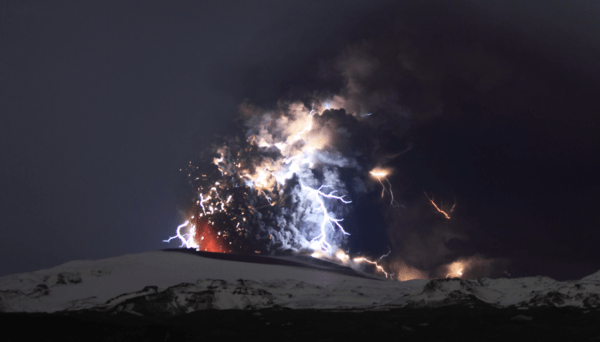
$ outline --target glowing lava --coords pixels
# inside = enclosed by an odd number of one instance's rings
[[[220,232],[210,223],[206,217],[197,217],[195,220],[195,228],[194,240],[196,243],[198,250],[203,251],[219,253],[229,253],[232,251],[228,246],[224,235]]]

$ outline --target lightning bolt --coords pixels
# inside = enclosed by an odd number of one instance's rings
[[[267,200],[269,204],[269,205],[273,206],[274,204],[273,205],[271,197],[266,194],[264,190],[263,189],[262,193]]]
[[[387,272],[381,265],[377,264],[380,261],[391,253],[391,248],[386,254],[381,256],[377,262],[368,259],[364,257],[360,257],[352,259],[353,262],[358,263],[367,263],[375,266],[378,271],[382,272],[387,278],[394,279],[391,277],[395,274]],[[344,252],[340,250],[338,250],[335,255],[336,258],[340,260],[346,265],[350,259],[350,256]],[[318,258],[322,258],[324,255],[319,252],[314,252],[311,256]],[[388,248],[389,250],[389,245]]]
[[[441,209],[435,204],[434,200],[427,195],[425,191],[424,193],[425,195],[438,212],[444,215],[446,219],[450,219],[451,218],[447,212]],[[450,213],[452,213],[455,207],[456,203],[455,202],[449,212]]]
[[[379,262],[384,258],[390,255],[391,253],[391,249],[388,245],[388,252],[380,257],[378,260],[378,262]]]
[[[369,260],[363,257],[361,257],[353,259],[353,261],[358,262],[364,262],[373,265],[381,272],[385,274],[386,278],[390,278],[394,275],[393,274],[386,272],[384,268],[376,262],[374,261]]]
[[[349,266],[358,267],[359,262],[374,265],[376,269],[388,278],[392,275],[379,264],[383,259],[391,254],[391,249],[384,255],[374,260],[363,257],[353,259],[336,246],[336,238],[342,235],[350,235],[341,224],[343,220],[334,214],[331,205],[339,205],[353,203],[343,195],[339,195],[339,190],[330,185],[323,185],[317,188],[307,178],[304,172],[313,168],[319,156],[314,154],[328,144],[320,134],[316,141],[312,141],[313,120],[321,109],[315,110],[314,102],[310,110],[302,104],[294,115],[285,119],[290,129],[268,137],[271,121],[262,121],[263,125],[250,131],[251,136],[244,140],[249,147],[232,142],[223,145],[216,150],[216,157],[210,159],[220,172],[220,180],[209,185],[205,183],[219,176],[219,172],[194,178],[200,184],[196,201],[198,216],[208,219],[208,224],[231,224],[238,233],[250,228],[250,219],[260,209],[280,203],[285,194],[282,190],[290,178],[298,179],[300,188],[292,191],[301,197],[302,207],[311,208],[313,221],[309,220],[307,228],[311,227],[312,231],[303,230],[301,234],[309,234],[304,237],[302,247],[312,248],[314,257],[334,259],[336,257]],[[202,225],[194,226],[193,217],[177,227],[177,234],[163,242],[168,242],[179,238],[182,247],[199,248],[198,244],[206,245],[195,238],[196,230],[202,231]],[[378,180],[382,187],[382,199],[389,192],[391,207],[399,206],[395,200],[392,185],[387,177],[389,170],[375,169],[369,173]],[[274,146],[282,153],[278,156],[266,158],[262,149]],[[263,196],[268,204],[258,208],[254,207],[254,198]],[[233,189],[243,187],[241,192]],[[325,103],[325,109],[330,107]]]
[[[375,168],[369,173],[373,176],[378,180],[382,187],[382,189],[381,198],[385,198],[384,197],[386,190],[389,191],[390,195],[391,199],[390,202],[390,206],[394,207],[398,207],[399,205],[394,199],[394,195],[392,190],[392,186],[390,182],[386,176],[387,176],[389,172],[385,170],[377,168]],[[389,190],[386,187],[382,181],[383,178],[387,183],[389,188]]]
[[[343,221],[343,219],[337,219],[329,214],[325,206],[323,198],[335,199],[345,204],[352,203],[344,199],[345,196],[337,196],[333,195],[338,191],[334,190],[327,194],[321,191],[320,189],[332,187],[325,184],[317,189],[314,189],[300,184],[302,188],[308,190],[312,194],[319,205],[323,214],[323,218],[319,235],[311,240],[311,246],[316,241],[317,241],[319,248],[327,252],[331,252],[331,245],[326,240],[326,228],[328,224],[334,229],[334,225],[338,227],[344,235],[351,235],[346,232],[339,222]]]
[[[185,222],[178,226],[176,231],[176,235],[168,238],[167,240],[162,241],[167,243],[176,238],[178,238],[182,243],[180,247],[193,248],[199,248],[199,246],[195,243],[193,238],[195,234],[195,227],[193,224],[188,230],[188,234],[184,234],[180,231],[186,227],[191,225],[188,219]]]
[[[202,193],[199,194],[200,201],[198,203],[201,207],[204,214],[206,217],[206,211],[204,206],[203,203],[211,199],[210,198],[204,199]]]

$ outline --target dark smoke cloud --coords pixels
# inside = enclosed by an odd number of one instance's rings
[[[239,134],[216,141],[213,146],[205,151],[198,162],[190,164],[188,174],[192,191],[189,196],[191,211],[187,216],[198,216],[210,211],[209,222],[221,231],[234,252],[279,254],[291,251],[305,251],[320,231],[321,213],[317,202],[311,199],[310,189],[326,186],[323,191],[327,193],[336,190],[335,195],[357,199],[373,189],[373,183],[368,181],[370,171],[375,165],[370,152],[375,144],[376,130],[367,123],[341,109],[323,110],[320,115],[309,118],[312,127],[306,132],[311,138],[290,141],[306,124],[306,118],[309,108],[301,103],[280,103],[279,110],[269,112],[244,102],[240,108],[243,116]],[[284,183],[276,179],[282,175],[278,170],[288,167],[287,158],[300,152],[316,143],[317,150],[311,153],[311,166],[290,172]],[[327,210],[338,218],[346,217],[355,207],[352,203],[342,204],[333,200],[326,200]],[[327,237],[328,242],[342,247],[346,245],[347,239],[336,227]],[[255,177],[245,177],[262,172],[265,176],[264,185],[258,184]],[[286,142],[286,148],[275,147],[280,142]],[[221,203],[226,203],[223,210],[212,211],[216,208],[222,208]]]
[[[365,192],[378,192],[373,181],[368,181],[368,171],[377,166],[394,166],[402,162],[402,154],[410,150],[414,134],[417,128],[434,120],[444,114],[444,83],[454,78],[485,95],[506,84],[514,73],[510,67],[491,51],[487,51],[476,42],[465,40],[463,45],[423,36],[427,33],[420,33],[413,36],[396,33],[350,45],[336,58],[322,66],[321,73],[330,78],[337,78],[343,85],[327,104],[335,109],[314,117],[312,130],[317,137],[328,137],[331,142],[328,153],[319,154],[320,164],[312,170],[315,178],[322,178],[314,186],[327,183],[356,200]],[[436,269],[464,255],[465,251],[451,247],[469,239],[469,229],[456,220],[449,221],[440,216],[422,194],[416,198],[391,176],[393,187],[403,208],[388,206],[386,201],[377,200],[384,210],[392,256],[388,259],[399,258],[409,266],[435,274]],[[234,206],[242,206],[215,223],[221,229],[230,229],[229,235],[234,245],[242,246],[240,252],[253,252],[274,253],[289,249],[298,250],[306,246],[307,241],[296,241],[297,236],[312,236],[305,231],[310,228],[302,223],[306,218],[300,214],[303,204],[294,189],[300,185],[292,179],[281,192],[278,206],[271,207],[260,192],[248,190],[234,192]],[[236,139],[228,141],[229,155],[241,153],[242,168],[254,171],[264,160],[282,158],[276,148],[262,148],[249,144],[247,137],[253,135],[264,137],[269,144],[281,137],[286,128],[287,121],[281,121],[282,117],[294,118],[294,106],[282,100],[279,104],[283,111],[265,116],[265,110],[246,102],[241,105],[243,133]],[[211,165],[211,170],[199,169],[193,175],[209,173],[214,176],[206,179],[204,185],[194,184],[194,188],[209,189],[217,180],[223,184],[228,181]],[[248,218],[245,234],[236,234],[229,223],[234,215],[238,222],[243,215]],[[341,217],[357,207],[352,205],[336,208]],[[233,179],[229,187],[241,186],[241,179]],[[211,154],[203,163],[210,164],[215,155]],[[367,231],[371,227],[358,227]],[[329,175],[327,182],[321,181]]]
[[[344,86],[333,99],[332,105],[343,108],[364,119],[373,130],[368,134],[374,134],[373,147],[369,152],[373,165],[395,166],[402,162],[402,154],[413,146],[413,136],[418,127],[431,121],[443,114],[442,84],[447,72],[443,62],[447,57],[448,52],[438,45],[428,46],[414,44],[406,35],[381,38],[360,42],[349,47],[331,64],[331,68],[343,79]],[[404,186],[398,182],[402,178],[391,175],[391,179],[398,200],[404,206],[396,207],[383,205],[388,228],[388,235],[392,253],[388,260],[402,260],[407,266],[428,272],[433,276],[439,276],[435,270],[463,256],[460,251],[451,247],[453,242],[468,240],[469,230],[455,220],[448,220],[435,211],[423,193],[416,197],[406,191]],[[472,56],[467,53],[471,58],[477,59],[481,56]],[[357,136],[361,131],[353,131]]]
[[[572,147],[580,143],[593,143],[595,122],[589,119],[590,95],[598,86],[561,53],[553,46],[535,40],[535,35],[519,34],[519,25],[498,26],[490,6],[458,6],[437,2],[407,2],[398,6],[394,20],[374,24],[370,34],[349,45],[334,58],[322,61],[318,72],[322,82],[317,89],[302,93],[300,98],[308,108],[316,97],[332,108],[315,118],[315,134],[332,138],[327,151],[319,156],[321,164],[313,170],[314,185],[323,184],[324,177],[355,201],[352,205],[333,209],[345,217],[380,216],[386,227],[387,241],[378,241],[390,246],[391,255],[383,260],[391,267],[398,264],[420,276],[445,277],[449,264],[462,259],[467,265],[465,276],[500,276],[527,256],[523,241],[531,241],[531,234],[514,243],[511,237],[530,217],[507,212],[506,205],[520,193],[486,193],[497,180],[477,179],[486,168],[479,165],[462,165],[459,176],[451,165],[466,162],[452,159],[462,152],[481,153],[483,161],[493,157],[509,166],[516,159],[530,159],[532,151],[541,141],[549,145],[538,151],[584,160],[587,152]],[[246,244],[255,250],[273,234],[286,243],[265,245],[264,253],[298,248],[305,242],[292,241],[296,231],[302,231],[302,217],[294,215],[302,204],[294,195],[297,182],[292,181],[283,191],[282,206],[253,216],[252,223],[260,231]],[[268,134],[279,136],[285,127],[278,127],[276,121],[283,115],[293,115],[293,111],[275,115],[265,123],[264,110],[245,102],[240,108],[245,127],[239,143],[243,145],[248,134],[261,135],[254,129],[267,127]],[[394,207],[385,199],[379,199],[380,185],[367,174],[373,167],[389,167],[394,171],[389,177],[399,205]],[[433,196],[438,204],[457,205],[450,221],[436,211],[423,192]],[[375,227],[349,224],[354,234],[349,238],[370,239],[368,232]],[[251,156],[253,163],[277,151],[259,150]],[[259,206],[260,196],[254,193],[251,206]],[[365,209],[370,202],[376,203],[374,212],[366,213]],[[282,98],[289,99],[299,94],[296,89]],[[576,138],[564,132],[577,129]],[[290,105],[291,101],[282,100],[278,107]],[[420,169],[410,169],[415,165],[426,165]],[[574,110],[582,115],[568,116]],[[518,130],[527,126],[527,134]]]
[[[597,82],[598,64],[590,61],[581,51],[598,56],[598,50],[589,49],[589,43],[578,46],[566,40],[567,35],[579,42],[590,41],[586,34],[597,34],[597,27],[576,37],[571,25],[556,16],[563,10],[559,6],[506,4],[506,8],[492,4],[458,6],[436,2],[408,2],[399,10],[395,21],[379,28],[373,36],[350,45],[333,61],[322,64],[321,76],[344,84],[331,102],[359,116],[373,113],[364,119],[371,124],[377,134],[371,154],[372,161],[398,170],[390,177],[402,208],[386,207],[385,215],[392,254],[389,259],[399,258],[409,266],[439,277],[445,265],[459,259],[471,260],[470,275],[504,275],[509,266],[517,270],[526,263],[522,256],[531,253],[545,253],[523,245],[522,239],[536,239],[531,225],[552,227],[557,224],[540,218],[533,207],[513,204],[518,197],[531,198],[530,184],[541,183],[537,178],[525,183],[520,178],[536,166],[524,166],[522,174],[511,172],[493,179],[494,171],[485,169],[497,166],[468,165],[474,160],[451,160],[452,156],[480,152],[484,163],[490,158],[509,167],[517,160],[534,160],[542,158],[558,163],[577,160],[584,165],[597,162],[588,152],[600,150],[596,133],[600,127],[592,115],[594,92],[600,89]],[[435,198],[450,205],[457,200],[457,208],[450,221],[438,214],[423,194],[423,190],[434,191]],[[407,165],[415,162],[424,158],[427,168],[414,171]],[[548,40],[539,26],[557,34],[557,41]],[[443,168],[465,162],[462,167],[449,167],[463,173],[457,177]],[[520,20],[508,17],[522,8],[527,17]],[[547,246],[548,250],[564,249],[558,237],[554,247]],[[546,189],[537,190],[542,194],[556,185],[547,180]],[[550,228],[545,234],[557,235],[561,228]],[[407,147],[414,147],[416,151],[400,154]],[[551,22],[566,30],[557,33]],[[497,182],[514,184],[498,189]],[[431,174],[416,176],[414,172],[426,172]],[[546,10],[537,13],[536,6]],[[551,194],[539,202],[547,202]]]

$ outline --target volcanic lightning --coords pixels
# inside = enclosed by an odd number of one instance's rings
[[[196,233],[194,225],[191,225],[189,219],[177,227],[176,231],[176,235],[168,238],[167,240],[163,240],[163,242],[169,242],[177,237],[181,242],[181,247],[192,248],[197,248],[199,247],[196,243],[194,239],[195,233]],[[188,233],[182,233],[182,229],[188,227]]]
[[[338,250],[335,255],[343,264],[347,265],[351,265],[350,260],[354,263],[366,263],[375,266],[376,269],[385,275],[386,278],[392,279],[393,274],[386,271],[379,263],[382,259],[390,254],[391,250],[386,254],[381,256],[378,261],[373,261],[364,257],[359,257],[351,259],[349,255],[342,251]],[[316,251],[311,255],[316,258],[321,258],[324,256]]]
[[[321,116],[327,109],[321,105],[313,103],[310,110],[300,103],[292,103],[278,113],[267,113],[252,119],[245,139],[230,139],[220,146],[214,146],[215,156],[209,159],[216,171],[207,166],[203,168],[190,166],[189,176],[193,187],[197,188],[195,203],[199,211],[196,216],[208,219],[208,224],[219,229],[235,249],[245,249],[236,243],[243,240],[262,241],[268,236],[269,244],[275,248],[319,250],[328,254],[334,253],[349,234],[341,225],[343,218],[336,213],[345,211],[340,206],[352,203],[347,197],[347,190],[339,178],[340,169],[344,167],[356,168],[355,163],[335,152],[331,145],[336,133],[324,126],[315,124],[315,117]],[[192,238],[196,232],[194,225],[188,220],[177,228],[177,234],[165,241],[180,239],[182,247],[202,249],[203,241]],[[272,252],[271,247],[266,246],[264,252]],[[347,115],[338,111],[336,115]]]
[[[310,253],[314,257],[331,259],[356,268],[358,264],[372,265],[388,278],[392,276],[379,263],[388,253],[375,262],[364,257],[353,258],[342,251],[350,234],[342,227],[343,216],[352,209],[352,197],[366,191],[365,165],[382,186],[382,198],[389,191],[390,205],[397,206],[389,179],[390,169],[370,166],[366,151],[359,151],[369,145],[347,140],[351,132],[370,128],[361,115],[346,112],[342,109],[332,109],[316,99],[309,108],[301,102],[283,103],[274,111],[255,112],[245,120],[246,130],[212,145],[203,152],[200,165],[195,166],[190,162],[187,172],[193,193],[192,212],[189,219],[177,227],[176,234],[164,242],[179,239],[182,247],[217,252],[256,253],[268,255],[287,250]],[[342,154],[339,149],[339,141],[358,145]],[[359,185],[356,189],[348,188],[349,183]]]
[[[331,246],[326,240],[326,228],[327,224],[333,227],[334,223],[344,235],[350,235],[343,228],[339,222],[343,221],[343,219],[337,219],[333,217],[329,214],[321,197],[326,198],[335,199],[345,204],[351,203],[351,201],[344,200],[344,196],[335,196],[334,194],[338,190],[334,190],[328,194],[323,193],[321,189],[325,187],[331,187],[326,185],[322,185],[319,189],[315,190],[307,187],[308,191],[312,193],[319,204],[322,211],[323,218],[321,225],[320,234],[311,241],[311,245],[316,242],[318,244],[314,247],[320,248],[328,252],[331,252]]]
[[[424,191],[425,195],[430,202],[439,213],[443,214],[446,219],[450,219],[449,213],[452,213],[456,205],[456,203],[454,203],[451,209],[447,212],[439,208],[434,201],[432,197],[431,199]]]
[[[367,259],[363,257],[353,259],[354,263],[355,262],[361,263],[364,262],[375,266],[377,270],[378,270],[384,274],[386,278],[392,278],[393,274],[391,273],[386,272],[382,266],[377,263],[379,262],[372,261]]]
[[[394,197],[391,184],[387,177],[388,173],[389,175],[389,170],[387,170],[380,168],[376,168],[369,172],[369,173],[378,180],[382,187],[381,198],[385,198],[384,197],[386,190],[389,191],[391,199],[390,200],[390,206],[399,206],[397,202],[394,199]],[[387,189],[382,181],[383,178],[387,183],[389,187],[389,189]]]

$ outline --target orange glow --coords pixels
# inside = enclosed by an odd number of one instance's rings
[[[425,195],[433,206],[434,206],[437,211],[444,215],[446,219],[450,219],[451,218],[447,212],[439,208],[435,203],[433,199],[434,198],[430,198],[425,192]],[[450,210],[449,213],[452,213],[453,209],[454,210],[456,203],[454,203],[454,204]]]
[[[405,281],[417,279],[427,279],[427,275],[424,275],[421,271],[414,269],[405,269],[398,271],[396,278],[399,281]]]
[[[393,206],[398,206],[398,204],[394,199],[394,197],[391,184],[387,177],[391,173],[391,169],[385,169],[377,167],[375,168],[369,172],[372,176],[376,178],[382,187],[381,198],[384,198],[386,188],[382,180],[382,179],[386,181],[389,187],[388,191],[389,191],[391,197],[390,201],[390,205]]]
[[[397,261],[392,264],[391,268],[395,270],[394,274],[396,279],[400,281],[405,281],[417,279],[429,279],[428,273],[407,265],[404,261]]]
[[[344,262],[348,261],[349,260],[349,256],[345,253],[343,251],[339,251],[336,253],[336,257],[340,260]]]
[[[193,221],[195,221],[196,231],[194,236],[194,240],[197,244],[199,246],[198,250],[203,251],[219,253],[231,253],[231,251],[225,240],[224,236],[222,235],[211,225],[206,217],[198,217]]]
[[[389,173],[389,171],[381,168],[376,168],[369,172],[372,176],[373,176],[379,179],[383,177],[386,177]]]
[[[459,261],[456,261],[449,265],[448,268],[449,272],[446,276],[446,278],[458,278],[462,277],[465,267],[464,263]]]

